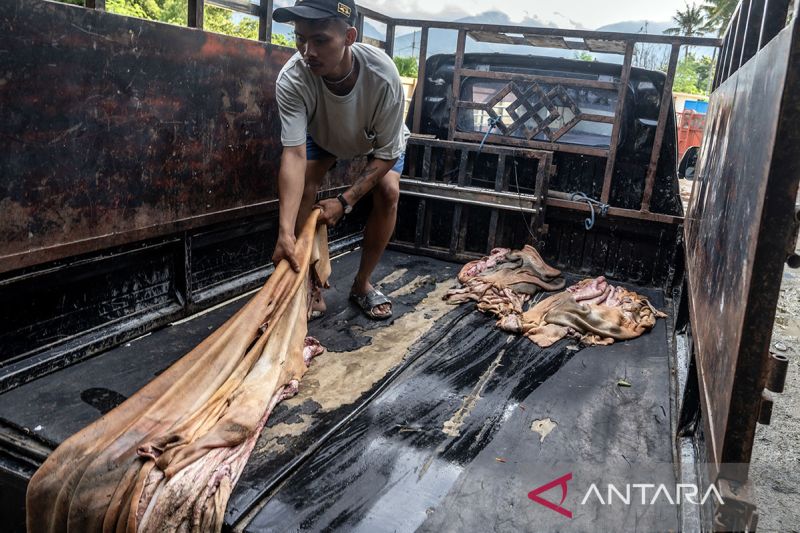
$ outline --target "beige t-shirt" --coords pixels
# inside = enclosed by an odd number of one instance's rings
[[[338,96],[328,90],[321,78],[313,75],[299,53],[295,54],[280,71],[275,85],[282,127],[281,142],[286,147],[304,144],[308,133],[317,145],[341,159],[370,154],[379,159],[391,160],[399,157],[404,151],[409,133],[403,122],[404,94],[398,71],[392,59],[380,49],[363,43],[353,43],[351,50],[359,64],[358,78],[352,90],[346,96]]]

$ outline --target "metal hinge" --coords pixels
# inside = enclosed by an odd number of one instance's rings
[[[765,387],[762,391],[758,422],[765,425],[770,423],[775,394],[783,392],[788,368],[789,359],[784,355],[771,352],[765,370]]]

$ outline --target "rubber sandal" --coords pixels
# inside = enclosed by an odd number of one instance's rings
[[[373,311],[374,308],[382,304],[391,304],[391,300],[380,291],[374,288],[362,296],[354,293],[350,293],[350,300],[354,302],[368,317],[374,320],[383,320],[392,317],[392,311],[385,315],[375,314]]]

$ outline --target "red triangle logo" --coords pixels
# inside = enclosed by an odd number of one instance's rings
[[[567,482],[573,478],[571,472],[535,489],[528,493],[528,497],[533,501],[561,514],[566,517],[571,519],[573,516],[571,512],[561,506],[566,498],[568,490]],[[562,496],[558,505],[539,496],[541,493],[545,492],[559,485],[562,491]]]

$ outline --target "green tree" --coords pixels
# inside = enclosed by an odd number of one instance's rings
[[[393,59],[401,76],[412,77],[417,77],[418,73],[418,65],[417,60],[414,56],[406,57],[395,56]]]
[[[156,0],[108,0],[106,3],[106,10],[113,13],[146,19],[163,21],[162,16],[164,0],[160,1]]]
[[[256,40],[258,37],[258,20],[250,18],[243,18],[239,23],[234,24],[231,11],[215,6],[207,5],[205,9],[203,26],[205,30],[218,33]]]
[[[296,45],[294,40],[287,36],[283,34],[277,34],[273,33],[271,39],[272,44],[280,45],[292,48],[295,48]]]
[[[187,25],[188,15],[187,0],[106,0],[106,10],[112,13],[179,25]],[[206,5],[204,13],[204,29],[208,31],[255,40],[258,36],[258,20],[253,17],[244,17],[239,22],[233,23],[233,12],[216,6]],[[294,47],[294,41],[283,34],[273,34],[272,43],[284,46]],[[67,3],[75,5],[84,5],[84,0],[58,0]]]
[[[574,54],[574,58],[579,60],[592,62],[596,60],[595,56],[585,51],[581,51],[579,52],[575,52]]]
[[[702,95],[708,95],[709,83],[713,65],[713,61],[711,57],[705,56],[697,58],[692,54],[688,54],[685,58],[678,63],[675,78],[673,85],[673,91]]]
[[[662,33],[673,35],[681,35],[689,37],[703,35],[706,22],[703,8],[694,4],[690,6],[686,2],[684,11],[678,10],[672,18],[676,26],[667,29]]]
[[[106,0],[106,10],[112,13],[168,23],[178,25],[187,25],[188,15],[187,0]],[[213,5],[206,5],[204,13],[204,30],[239,37],[256,40],[258,36],[258,20],[253,17],[245,17],[237,23],[233,23],[233,12]],[[273,34],[271,43],[291,47],[295,46],[294,40],[283,34]],[[85,0],[58,0],[64,3],[83,6]]]
[[[706,22],[702,7],[697,6],[693,3],[690,7],[687,2],[685,11],[678,10],[672,18],[676,26],[667,29],[662,33],[673,35],[681,35],[690,37],[703,35]],[[687,46],[685,52],[685,58],[688,57],[691,47]]]
[[[715,31],[720,36],[724,33],[735,10],[738,4],[738,0],[706,0],[702,6],[706,19],[706,23],[704,27],[704,31]]]

